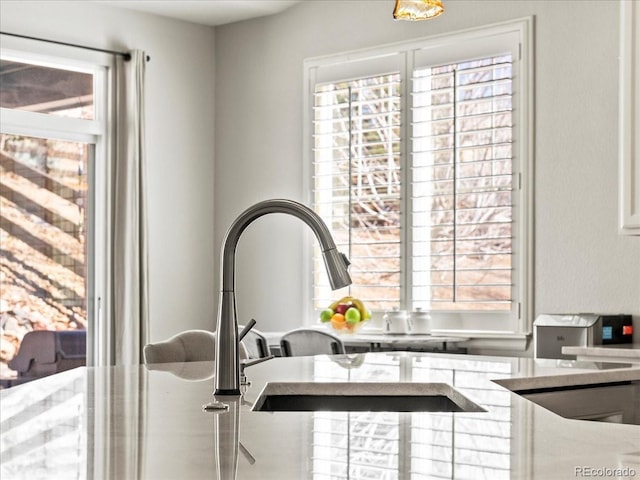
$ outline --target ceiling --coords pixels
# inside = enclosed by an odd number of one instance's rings
[[[124,8],[164,16],[205,25],[215,26],[278,13],[301,1],[300,0],[174,0],[97,0],[95,2],[115,7]]]

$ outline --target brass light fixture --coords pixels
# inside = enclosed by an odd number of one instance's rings
[[[394,19],[399,20],[403,20],[414,21],[434,18],[440,15],[444,12],[444,7],[441,0],[396,0],[393,15]]]

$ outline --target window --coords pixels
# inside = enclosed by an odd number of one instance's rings
[[[3,46],[0,56],[0,104],[2,120],[0,127],[0,218],[2,286],[3,340],[2,377],[9,375],[6,364],[17,352],[21,339],[28,331],[42,329],[50,330],[93,329],[99,305],[97,299],[104,293],[106,266],[96,260],[105,261],[105,205],[108,145],[107,138],[107,91],[111,56],[97,53],[3,37]]]
[[[306,62],[310,122],[311,201],[333,232],[338,247],[350,257],[353,283],[348,293],[365,301],[373,311],[420,308],[431,311],[441,329],[525,332],[528,308],[529,270],[527,266],[530,211],[529,101],[529,19],[432,39]],[[337,295],[330,290],[317,250],[314,256],[314,309],[323,309]]]

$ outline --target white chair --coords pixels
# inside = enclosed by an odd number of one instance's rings
[[[209,361],[215,360],[216,336],[214,332],[203,330],[188,330],[177,334],[170,338],[164,341],[145,345],[143,351],[145,364]],[[240,344],[239,354],[241,359],[248,358],[247,352],[243,344]]]
[[[280,341],[281,353],[282,357],[300,356],[324,354],[346,354],[344,344],[340,338],[328,332],[314,329],[302,328],[287,332],[282,337]]]

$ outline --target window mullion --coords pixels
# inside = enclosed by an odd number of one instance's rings
[[[24,111],[8,108],[0,108],[0,116],[2,120],[2,133],[28,136],[30,135],[55,139],[65,141],[70,141],[94,143],[99,136],[104,134],[105,125],[102,121],[60,117],[39,113]]]
[[[453,104],[452,108],[453,112],[453,140],[452,167],[452,222],[453,220],[452,234],[452,302],[457,303],[457,242],[457,201],[458,187],[457,168],[459,159],[458,140],[458,124],[457,101],[457,70],[454,64],[452,71],[452,81],[453,89],[452,98]]]
[[[349,128],[348,135],[348,204],[347,220],[348,242],[348,254],[349,258],[352,258],[352,244],[353,240],[352,235],[352,220],[353,198],[352,184],[351,180],[352,176],[354,152],[354,145],[353,138],[354,134],[353,111],[353,87],[349,85],[348,90],[349,105],[348,110],[348,124]],[[349,294],[351,294],[351,284],[348,288]],[[356,130],[360,133],[360,127]],[[360,139],[357,140],[360,144]]]
[[[400,301],[402,309],[413,310],[413,229],[411,228],[413,215],[413,184],[411,177],[413,158],[413,136],[410,128],[414,124],[412,102],[413,76],[415,55],[413,50],[404,54],[405,65],[401,72],[401,104],[402,118],[401,123],[400,158],[402,186],[401,195],[401,214],[400,218],[401,236],[401,260],[400,264],[402,269]]]

